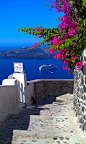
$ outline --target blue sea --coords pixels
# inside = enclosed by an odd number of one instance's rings
[[[0,59],[0,85],[2,84],[2,80],[8,78],[8,76],[14,72],[14,62],[19,62],[23,63],[23,67],[25,71],[27,79],[27,81],[38,79],[71,79],[75,78],[73,76],[73,74],[68,75],[69,72],[65,70],[63,70],[63,65],[66,66],[66,64],[65,64],[60,60],[53,59],[37,60],[34,59],[32,60],[14,59]],[[58,67],[55,69],[43,71],[39,71],[39,67],[42,65],[48,65],[51,64],[53,64]],[[6,48],[2,48],[4,49],[0,49],[0,51],[6,50]],[[10,47],[9,49],[11,49]]]

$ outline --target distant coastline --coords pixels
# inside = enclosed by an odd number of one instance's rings
[[[0,51],[0,58],[5,59],[38,59],[36,60],[45,59],[53,59],[53,57],[56,53],[56,52],[52,54],[50,54],[48,48],[39,48],[32,50],[27,50],[27,48],[21,48],[14,50]]]

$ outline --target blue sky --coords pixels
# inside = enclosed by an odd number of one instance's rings
[[[9,47],[10,46],[19,46],[24,47],[22,46],[27,46],[27,47],[34,44],[35,42],[39,42],[43,40],[41,39],[35,39],[33,35],[24,35],[24,33],[23,32],[19,33],[18,30],[20,28],[26,28],[33,27],[37,27],[37,25],[41,26],[41,24],[43,28],[48,28],[59,27],[57,26],[61,23],[57,21],[56,18],[62,16],[63,14],[56,13],[56,9],[52,9],[50,12],[50,6],[44,6],[45,3],[49,3],[52,1],[50,0],[0,0],[0,47],[5,46]]]

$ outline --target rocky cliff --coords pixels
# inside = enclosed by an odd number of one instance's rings
[[[48,48],[39,48],[31,50],[27,50],[26,48],[19,48],[21,49],[14,50],[0,51],[0,58],[7,59],[52,59],[53,57],[56,53],[50,54]]]

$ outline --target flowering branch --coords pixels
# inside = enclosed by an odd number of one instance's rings
[[[75,66],[78,65],[76,66],[80,69],[85,65],[81,62],[80,61],[80,57],[82,53],[86,47],[86,17],[85,19],[86,11],[86,0],[55,0],[55,2],[51,1],[50,6],[51,4],[51,8],[50,11],[55,7],[57,11],[57,13],[63,11],[65,15],[64,16],[59,18],[60,21],[61,19],[61,23],[58,28],[48,29],[37,26],[37,28],[29,28],[19,29],[19,33],[21,31],[25,32],[25,34],[31,34],[35,35],[40,38],[43,37],[44,39],[41,43],[37,45],[37,42],[34,47],[33,45],[32,48],[36,48],[41,45],[47,42],[51,45],[51,48],[49,49],[50,53],[53,53],[57,51],[60,53],[58,54],[57,54],[53,57],[57,59],[57,60],[61,58],[67,66],[65,68],[63,65],[63,69],[65,69],[69,71],[72,70],[70,73],[73,73]],[[48,3],[47,5],[49,5]]]

